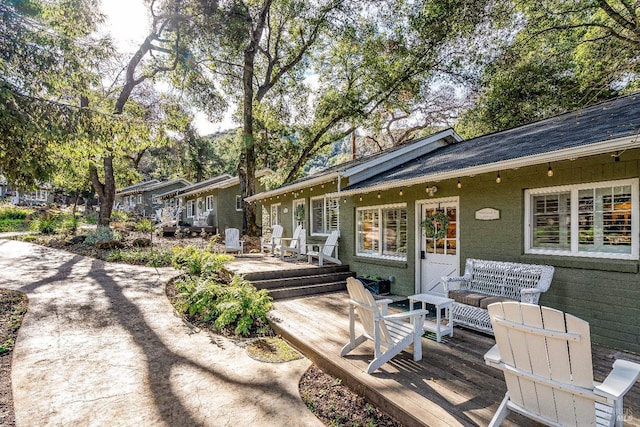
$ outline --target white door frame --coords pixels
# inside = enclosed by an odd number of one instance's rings
[[[421,246],[424,230],[420,227],[421,211],[421,205],[429,203],[448,203],[455,202],[457,207],[456,244],[456,271],[459,276],[460,256],[460,241],[459,237],[460,233],[460,209],[459,196],[452,196],[450,197],[446,197],[434,199],[424,199],[415,201],[415,257],[415,268],[414,293],[417,294],[421,292],[422,269]]]

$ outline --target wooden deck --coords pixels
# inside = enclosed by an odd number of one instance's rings
[[[372,357],[373,347],[370,343],[361,346],[344,358],[339,356],[340,349],[348,341],[348,295],[344,292],[303,298],[277,301],[272,314],[274,329],[323,370],[342,379],[344,383],[407,426],[487,426],[506,391],[502,372],[487,366],[482,356],[494,345],[493,337],[456,327],[453,338],[445,337],[440,344],[429,338],[423,338],[423,360],[414,363],[410,352],[405,351],[370,376],[365,371]],[[617,357],[640,361],[640,357],[594,346],[594,373],[596,381],[602,381]],[[625,397],[625,426],[640,426],[640,382]],[[502,426],[533,426],[538,424],[516,414],[510,414]]]

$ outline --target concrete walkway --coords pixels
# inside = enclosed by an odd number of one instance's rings
[[[22,291],[29,296],[29,309],[19,333],[13,356],[12,380],[17,426],[195,426],[199,425],[218,426],[254,425],[259,426],[319,426],[323,425],[306,408],[298,394],[298,381],[311,362],[305,359],[281,364],[262,363],[248,357],[245,350],[230,341],[201,332],[195,333],[175,315],[164,293],[164,285],[176,272],[171,269],[154,269],[108,263],[22,242],[0,240],[0,287]]]

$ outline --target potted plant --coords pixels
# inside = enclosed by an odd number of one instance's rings
[[[390,281],[379,276],[359,276],[355,277],[362,282],[365,287],[371,292],[376,295],[386,295],[390,293]]]

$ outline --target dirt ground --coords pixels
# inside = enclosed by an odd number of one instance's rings
[[[300,394],[309,409],[327,426],[387,426],[402,427],[396,421],[368,403],[362,398],[341,384],[341,380],[328,375],[315,366],[311,366],[302,378],[299,385]],[[15,426],[11,386],[11,352],[0,356],[0,426]],[[0,345],[8,338],[15,340],[16,333],[13,329],[14,320],[10,320],[12,313],[25,310],[27,305],[26,297],[16,297],[16,293],[0,289]],[[52,237],[39,239],[37,243],[59,248],[82,255],[96,258],[105,259],[109,251],[101,250],[81,244],[68,245],[63,243],[61,239]],[[178,239],[171,237],[159,238],[154,236],[153,243],[154,249],[169,249],[174,246],[192,244],[203,248],[211,244],[211,240],[197,237]],[[254,238],[245,238],[247,252],[259,246],[259,241]]]
[[[10,342],[15,342],[17,332],[17,328],[20,324],[28,305],[27,299],[25,295],[17,292],[0,289],[0,426],[15,426],[15,420],[11,384],[11,362],[12,354],[10,350]]]

